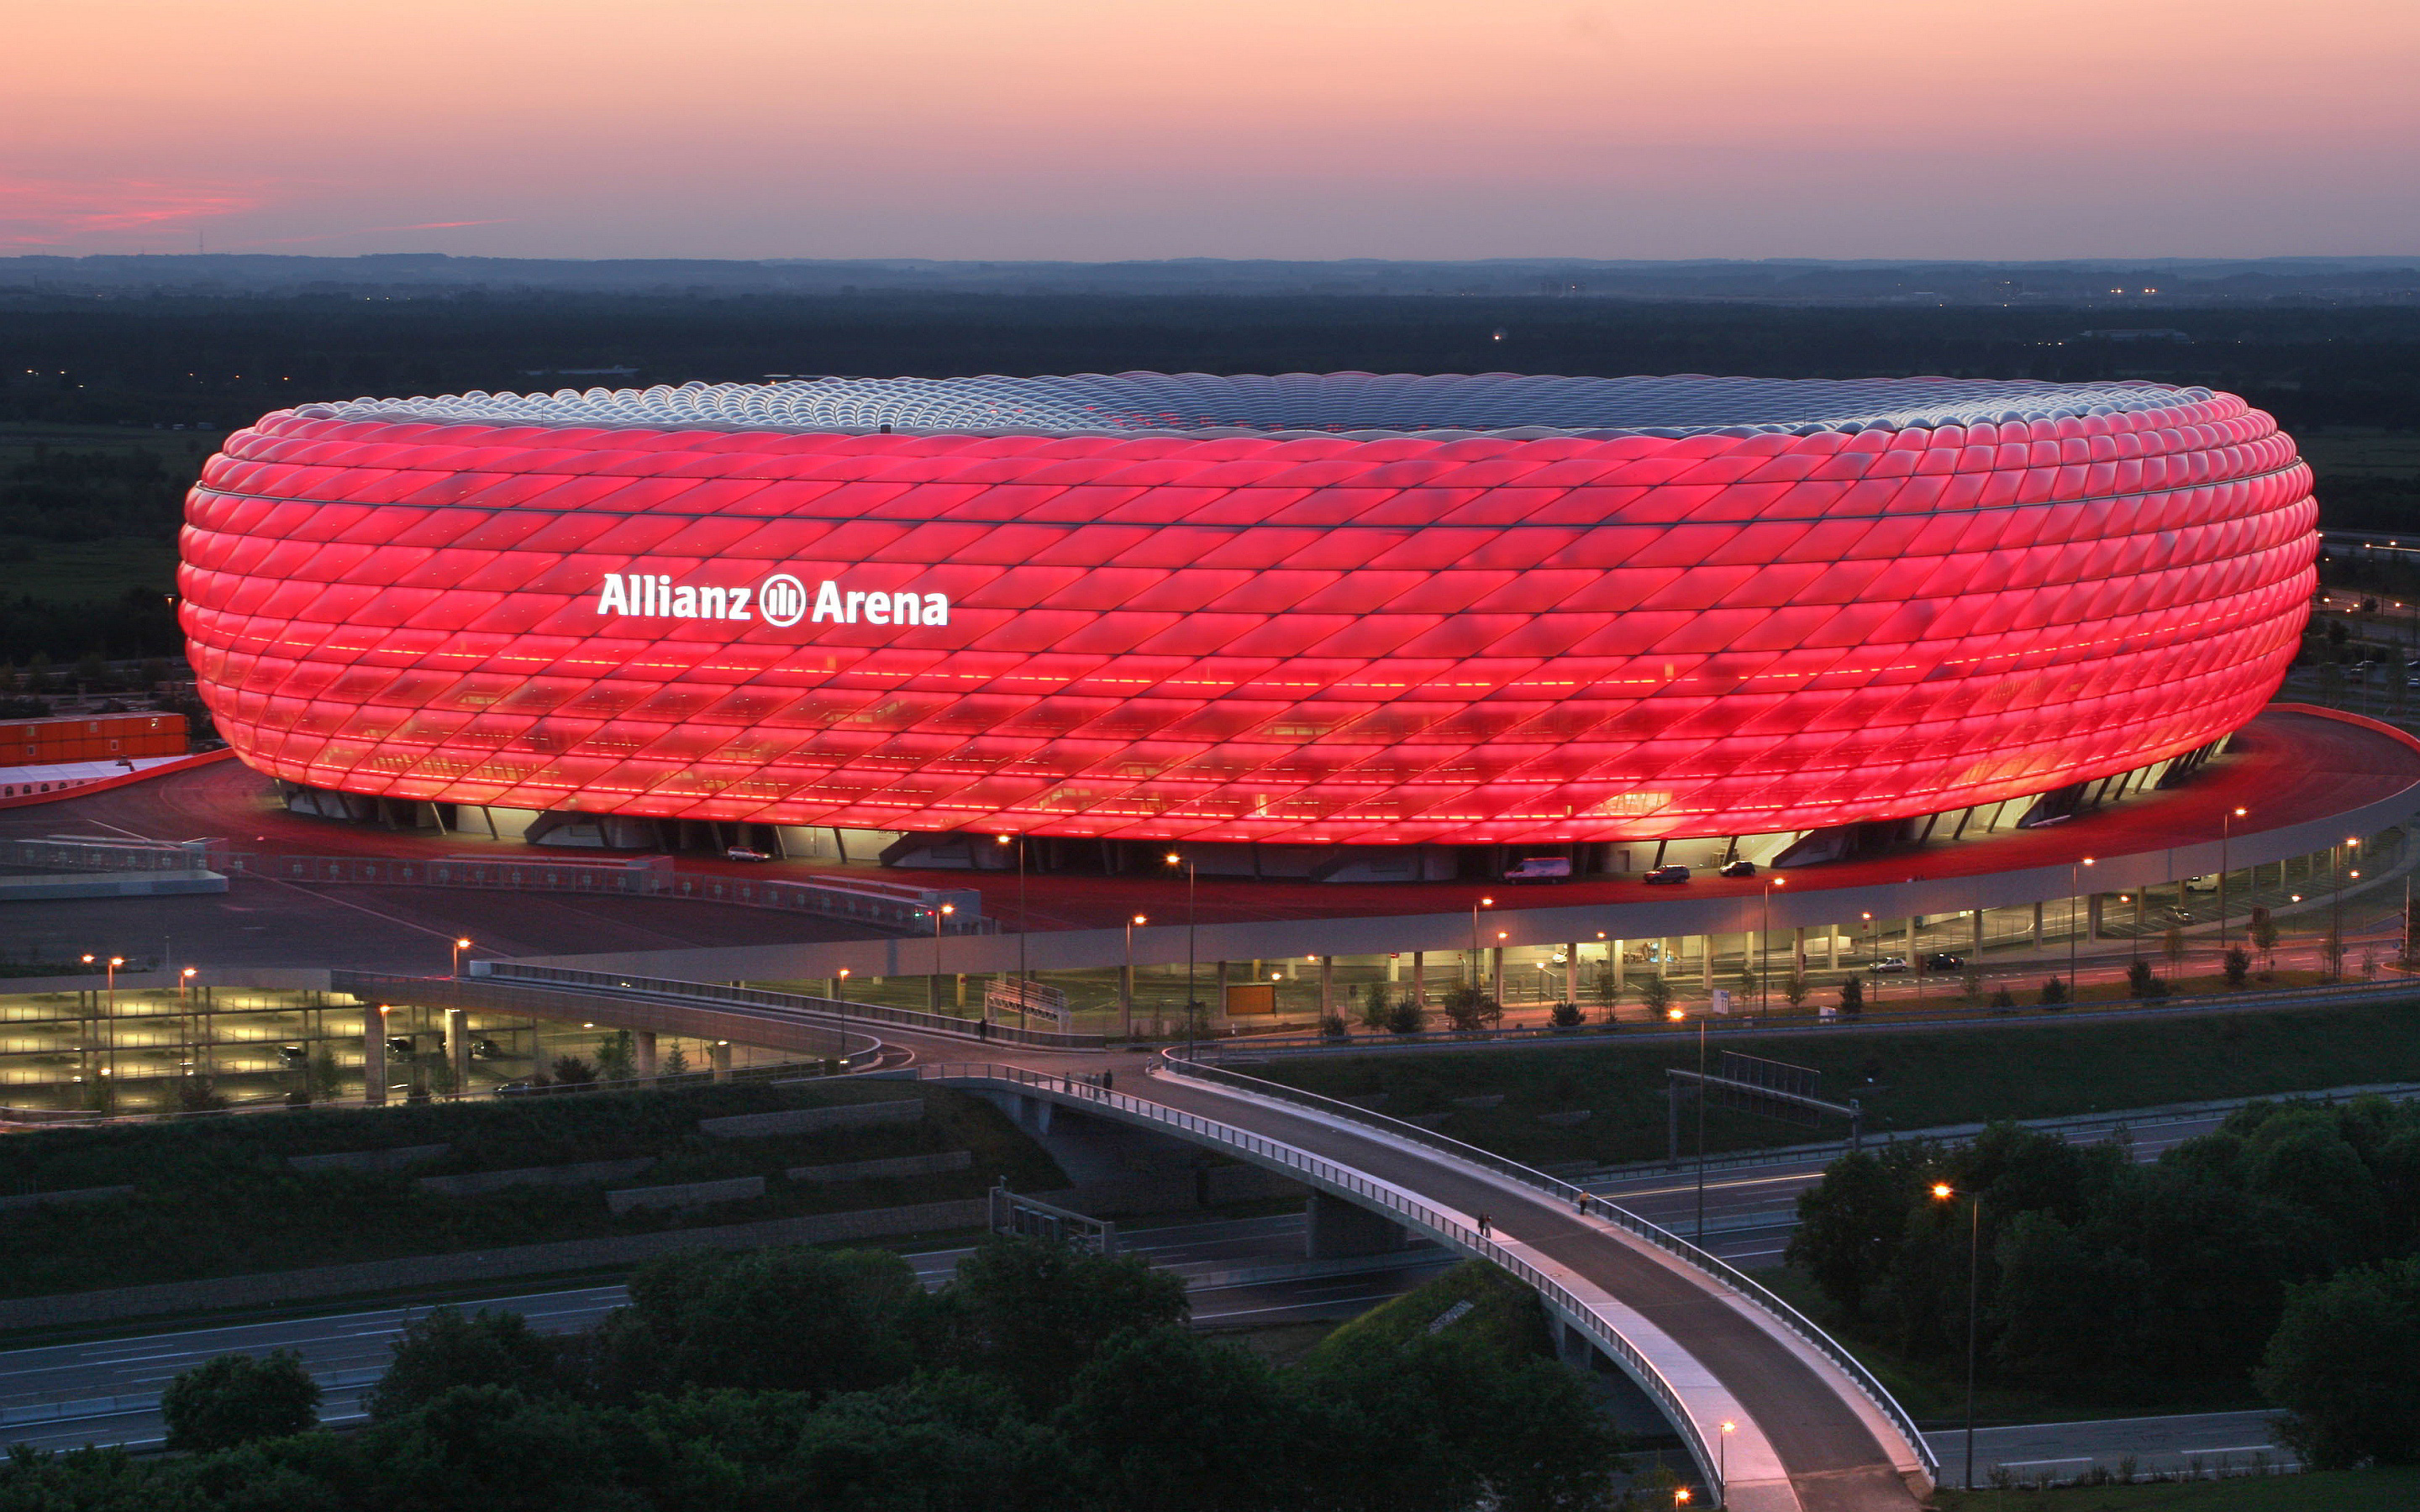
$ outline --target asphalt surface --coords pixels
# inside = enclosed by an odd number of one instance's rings
[[[95,1443],[157,1448],[164,1435],[157,1397],[176,1375],[219,1354],[292,1350],[323,1388],[321,1421],[340,1425],[363,1419],[362,1398],[386,1366],[393,1344],[411,1322],[432,1310],[421,1304],[0,1351],[0,1442],[62,1450]],[[1433,1246],[1404,1255],[1401,1264],[1343,1275],[1252,1279],[1255,1269],[1286,1269],[1302,1260],[1303,1219],[1295,1214],[1127,1230],[1122,1247],[1189,1279],[1196,1327],[1224,1329],[1350,1318],[1434,1276],[1454,1257]],[[508,1294],[456,1304],[462,1311],[518,1311],[541,1332],[571,1332],[590,1325],[628,1300],[623,1286],[610,1284]],[[960,1248],[906,1256],[928,1288],[940,1286],[970,1250]]]

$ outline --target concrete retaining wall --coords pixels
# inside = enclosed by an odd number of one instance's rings
[[[897,1208],[807,1216],[636,1235],[570,1241],[194,1281],[0,1301],[0,1331],[55,1326],[151,1315],[192,1312],[509,1277],[636,1265],[650,1258],[689,1249],[744,1249],[781,1244],[824,1243],[900,1234],[980,1227],[986,1220],[986,1200],[970,1198]]]
[[[586,1185],[624,1180],[642,1174],[659,1163],[655,1156],[634,1159],[419,1178],[414,1184],[419,1189],[445,1196],[474,1196],[520,1185]]]
[[[616,1214],[641,1209],[685,1208],[763,1197],[767,1183],[762,1176],[721,1180],[611,1191],[605,1194],[610,1210]]]
[[[891,1102],[847,1104],[700,1119],[699,1132],[712,1137],[736,1138],[774,1136],[831,1129],[923,1121],[927,1108],[922,1098]]]
[[[832,1183],[961,1171],[971,1168],[971,1151],[957,1150],[791,1168],[784,1173],[791,1181],[805,1183]]]
[[[448,1142],[427,1145],[287,1157],[286,1164],[301,1173],[338,1170],[372,1172],[394,1171],[446,1154],[453,1149]]]

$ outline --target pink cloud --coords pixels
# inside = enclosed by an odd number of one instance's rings
[[[195,221],[255,209],[267,201],[258,185],[116,178],[79,181],[0,176],[0,246],[54,247],[131,233],[189,225]]]
[[[393,232],[442,229],[512,224],[509,220],[489,219],[354,228],[303,236],[282,238],[247,243],[259,246],[284,245]]]

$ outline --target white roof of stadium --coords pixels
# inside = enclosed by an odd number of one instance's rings
[[[1818,432],[2013,422],[2163,409],[2211,397],[2210,391],[2131,380],[2085,383],[1946,378],[1783,379],[1698,376],[1593,378],[1491,374],[1420,376],[1352,373],[1223,376],[1132,372],[1018,378],[824,378],[757,384],[722,383],[535,393],[489,393],[308,404],[296,410],[304,417],[615,428],[1014,434],[1568,435]]]

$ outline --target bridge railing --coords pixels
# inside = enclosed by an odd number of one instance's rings
[[[1171,1128],[1296,1174],[1368,1207],[1386,1211],[1512,1273],[1583,1331],[1600,1350],[1620,1362],[1666,1412],[1706,1480],[1713,1505],[1724,1504],[1719,1458],[1699,1430],[1682,1396],[1654,1364],[1558,1280],[1453,1216],[1396,1189],[1293,1146],[1236,1127],[1106,1088],[1081,1075],[1047,1073],[1006,1065],[941,1063],[916,1067],[916,1079],[956,1083],[986,1082],[1042,1091],[1096,1105],[1140,1122]]]
[[[506,982],[573,987],[611,994],[628,994],[696,1004],[768,1009],[867,1024],[885,1024],[936,1035],[1048,1049],[1098,1051],[1107,1043],[1102,1035],[1030,1029],[924,1011],[791,993],[640,976],[482,960],[466,963],[471,978]]]
[[[1606,1220],[1715,1278],[1763,1310],[1835,1364],[1894,1424],[1931,1476],[1937,1473],[1939,1462],[1912,1417],[1863,1363],[1787,1302],[1729,1262],[1676,1234],[1576,1185],[1419,1126],[1345,1103],[1187,1058],[1180,1047],[1163,1053],[1163,1064],[1172,1073],[1309,1108],[1422,1146],[1502,1175]]]

